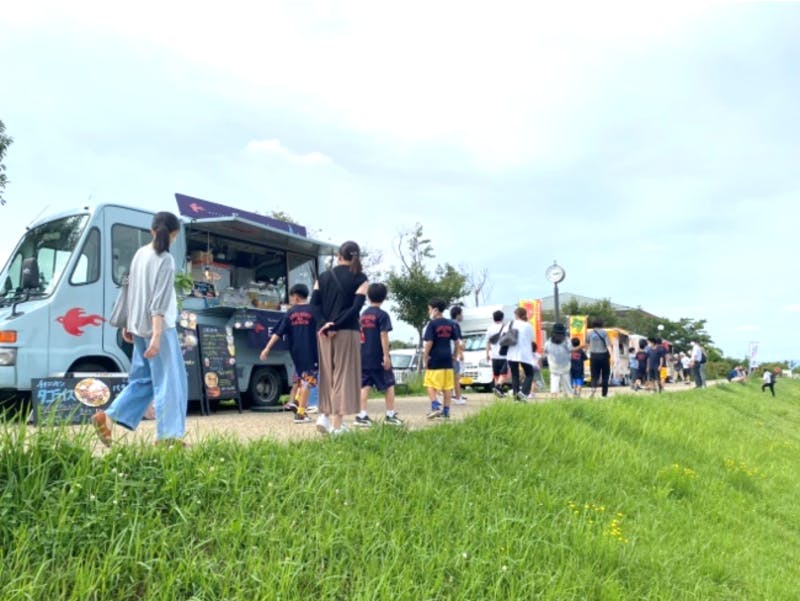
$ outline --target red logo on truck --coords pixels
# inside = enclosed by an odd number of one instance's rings
[[[61,324],[67,333],[74,336],[82,336],[84,333],[83,328],[87,326],[100,326],[106,320],[101,316],[96,314],[86,315],[82,308],[71,308],[62,316],[57,317],[56,321]]]

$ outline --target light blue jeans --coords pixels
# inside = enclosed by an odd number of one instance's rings
[[[136,430],[152,400],[156,416],[156,440],[183,438],[185,433],[188,398],[188,385],[187,374],[176,328],[168,328],[162,334],[159,354],[150,359],[145,359],[144,353],[149,343],[147,339],[134,335],[134,347],[130,371],[127,385],[105,412],[113,421],[130,430]]]

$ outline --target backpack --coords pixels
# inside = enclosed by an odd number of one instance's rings
[[[705,352],[703,351],[701,351],[701,357],[699,362],[700,364],[704,364],[707,363],[707,356]]]

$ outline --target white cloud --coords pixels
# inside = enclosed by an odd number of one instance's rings
[[[797,304],[791,304],[784,307],[785,312],[786,311],[793,312],[800,312],[800,303],[795,303]]]
[[[278,155],[293,163],[310,165],[331,164],[333,160],[322,152],[314,151],[304,154],[300,154],[293,151],[282,144],[279,139],[273,138],[274,139],[256,140],[251,140],[246,146],[245,150],[250,153],[259,154],[273,154]]]

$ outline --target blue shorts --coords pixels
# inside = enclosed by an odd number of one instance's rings
[[[583,387],[584,385],[584,380],[581,376],[581,378],[571,378],[571,385],[574,387]]]
[[[453,364],[454,374],[457,376],[461,374],[462,369],[462,365],[460,361],[458,360],[454,360]]]
[[[367,387],[373,387],[380,392],[384,392],[389,388],[396,384],[394,373],[392,370],[372,369],[362,371],[362,388]]]

